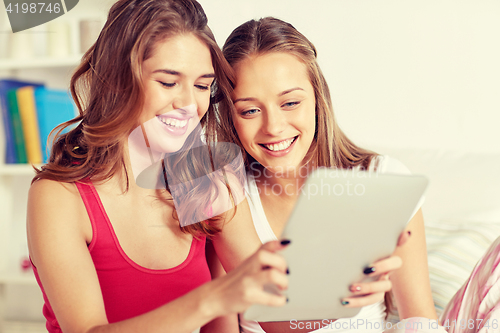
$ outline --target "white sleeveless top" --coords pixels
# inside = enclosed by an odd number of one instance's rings
[[[383,301],[370,305],[361,308],[360,312],[356,316],[349,318],[340,318],[331,323],[325,321],[326,326],[312,332],[329,333],[342,333],[355,332],[378,333],[384,331],[385,306]],[[251,174],[247,174],[246,192],[254,225],[258,235],[262,243],[277,239],[266,217],[260,198],[255,179]],[[374,166],[378,165],[375,172],[380,173],[403,174],[410,174],[410,171],[399,161],[388,156],[378,156],[370,165],[369,171],[374,172]],[[240,315],[240,325],[243,333],[265,333],[257,322],[244,320],[242,315]],[[298,328],[296,323],[290,322],[290,329]],[[423,201],[417,206],[420,207]]]

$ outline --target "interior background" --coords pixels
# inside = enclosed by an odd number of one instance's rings
[[[235,1],[231,0],[199,0],[209,17],[209,24],[221,46],[234,27],[250,19],[271,16],[288,21],[313,42],[318,50],[318,59],[331,90],[335,115],[342,129],[356,142],[366,147],[431,148],[481,152],[500,152],[500,132],[497,128],[500,122],[500,2],[491,0],[472,1],[460,0],[421,0],[417,1],[399,0],[272,0]]]
[[[209,23],[221,47],[228,35],[238,25],[252,18],[275,16],[291,23],[314,43],[318,51],[320,64],[330,86],[335,114],[342,129],[359,145],[382,152],[400,149],[409,153],[397,156],[416,173],[430,174],[433,191],[426,198],[426,214],[435,218],[454,216],[474,216],[474,220],[499,222],[500,179],[497,172],[500,161],[500,132],[497,128],[500,121],[500,1],[494,0],[228,0],[199,0],[207,13]],[[25,195],[31,175],[25,176],[3,176],[6,182],[15,179],[24,183],[6,198],[2,196],[17,186],[0,185],[0,200],[14,203],[14,217],[9,230],[0,222],[0,234],[8,235],[9,242],[0,245],[0,262],[17,259],[16,254],[27,254],[25,232]],[[20,319],[41,320],[40,292],[37,285],[4,285],[4,295],[10,315]],[[19,68],[15,73],[18,78],[46,81],[52,88],[67,88],[70,75],[68,68]],[[61,19],[78,21],[80,17],[105,15],[113,0],[80,0],[79,4]],[[11,33],[5,10],[0,4],[0,58],[6,58]],[[457,152],[457,154],[429,154],[426,159],[413,152],[427,149]],[[43,332],[43,323],[40,330],[19,329],[15,332]],[[450,280],[444,280],[441,288],[447,288]],[[35,43],[44,36],[38,31]],[[445,261],[436,266],[447,267]],[[0,71],[0,78],[9,75]],[[464,269],[464,275],[468,276],[470,270]],[[0,298],[0,323],[2,306]]]
[[[500,3],[495,0],[274,0],[199,0],[209,17],[209,25],[215,33],[218,43],[222,46],[226,38],[235,27],[249,19],[272,16],[288,21],[313,42],[317,48],[319,62],[330,87],[336,116],[341,127],[355,142],[366,147],[427,148],[482,152],[500,152],[500,133],[497,129],[500,119]],[[105,13],[114,0],[81,0],[75,9],[65,15],[77,17],[85,13]],[[6,28],[6,15],[3,9],[0,14],[0,23]]]

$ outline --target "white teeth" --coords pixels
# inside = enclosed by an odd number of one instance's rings
[[[279,151],[287,149],[292,143],[293,142],[295,138],[291,138],[274,144],[264,144],[269,150],[274,151]]]
[[[159,117],[160,121],[167,125],[178,128],[182,128],[185,127],[188,121],[187,119],[185,120],[180,120],[172,118],[166,118],[166,119]]]

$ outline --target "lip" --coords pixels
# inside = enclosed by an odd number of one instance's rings
[[[270,155],[274,157],[281,157],[287,155],[293,148],[299,137],[298,135],[294,137],[292,137],[293,141],[289,147],[283,150],[279,151],[272,151],[262,146],[264,143],[258,145],[265,152]],[[290,139],[290,138],[286,139],[285,139],[273,142],[265,143],[266,144],[273,144],[281,142]]]
[[[193,117],[191,116],[186,117],[176,116],[178,115],[172,116],[167,116],[161,115],[163,116],[157,116],[157,118],[160,123],[166,131],[170,134],[174,136],[181,136],[185,134],[189,126],[189,120]],[[183,120],[187,120],[186,126],[182,127],[176,127],[170,126],[164,123],[162,120],[166,120],[169,119],[173,119],[183,121]]]

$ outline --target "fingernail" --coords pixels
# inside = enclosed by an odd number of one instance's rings
[[[408,233],[408,236],[411,236],[411,231],[406,232]]]
[[[287,268],[286,273],[288,276],[289,273],[289,269]]]
[[[287,239],[284,239],[280,241],[281,245],[287,245],[291,243],[291,241]]]
[[[352,292],[359,291],[361,290],[361,286],[357,285],[354,285],[350,286],[350,291]]]
[[[341,302],[342,305],[348,305],[349,303],[349,301],[343,300]]]
[[[374,266],[370,266],[370,267],[365,268],[363,272],[366,275],[370,274],[376,271],[375,267]]]

